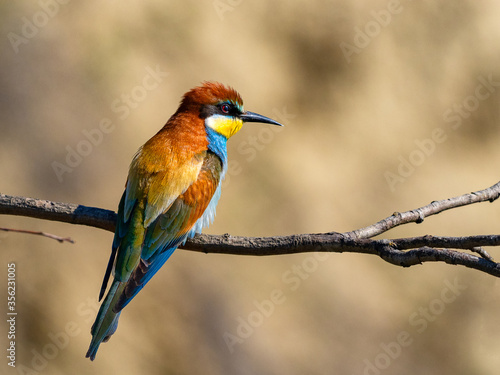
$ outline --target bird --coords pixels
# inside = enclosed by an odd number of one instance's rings
[[[103,298],[112,274],[113,281],[101,305],[91,329],[92,338],[86,357],[93,361],[101,343],[108,341],[111,335],[115,333],[122,310],[142,289],[170,257],[177,247],[212,223],[221,193],[221,185],[228,167],[227,140],[242,128],[243,123],[252,122],[284,126],[278,122],[263,115],[244,110],[242,98],[236,90],[218,82],[206,81],[184,94],[178,108],[163,127],[138,150],[131,162],[125,187],[118,207],[117,222],[110,256],[99,294],[99,302]]]

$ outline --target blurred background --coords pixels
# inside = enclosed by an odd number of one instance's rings
[[[46,0],[5,2],[0,5],[1,50],[0,59],[0,192],[116,210],[124,185],[129,164],[138,147],[154,134],[176,109],[182,94],[205,80],[216,80],[235,87],[245,99],[245,108],[282,121],[287,126],[282,129],[248,123],[229,143],[230,167],[215,221],[206,233],[258,236],[353,230],[373,223],[397,211],[405,211],[442,199],[489,187],[499,180],[500,3],[493,1],[346,1],[277,2],[230,0],[169,2],[69,2]],[[403,270],[372,256],[347,254],[254,257],[204,254],[179,250],[123,313],[117,333],[100,348],[95,363],[84,358],[90,341],[90,328],[98,308],[97,297],[110,251],[112,234],[99,229],[11,216],[1,216],[1,227],[44,231],[75,239],[74,245],[30,235],[0,233],[1,278],[6,284],[8,263],[15,262],[17,282],[16,369],[10,368],[4,356],[1,373],[60,374],[148,373],[155,374],[492,374],[500,367],[500,282],[492,276],[460,267],[429,263]],[[430,234],[454,236],[498,233],[499,201],[456,209],[386,233],[385,238]],[[0,331],[2,348],[9,348],[5,322]],[[1,305],[6,306],[6,286],[0,288]]]

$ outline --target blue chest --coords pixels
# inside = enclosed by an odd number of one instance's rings
[[[227,141],[226,137],[218,133],[212,129],[206,126],[207,138],[209,143],[208,146],[209,150],[213,152],[221,159],[223,166],[222,179],[226,173],[228,160],[227,159]]]

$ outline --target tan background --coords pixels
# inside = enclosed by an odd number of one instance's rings
[[[241,91],[246,109],[279,119],[275,112],[289,113],[284,131],[271,133],[267,125],[249,124],[230,141],[229,156],[234,168],[224,186],[216,220],[207,233],[256,236],[352,230],[372,223],[394,212],[408,210],[441,199],[488,187],[499,180],[499,87],[479,88],[482,99],[471,99],[482,79],[500,82],[500,4],[493,1],[337,1],[280,2],[222,0],[214,2],[71,2],[47,8],[53,15],[44,17],[40,3],[28,1],[4,2],[0,7],[1,32],[0,77],[0,192],[115,209],[123,189],[129,163],[137,148],[161,127],[176,108],[181,94],[204,80],[219,80]],[[310,254],[253,258],[178,251],[153,280],[125,310],[117,333],[101,347],[93,364],[85,358],[97,295],[109,254],[112,234],[101,230],[24,218],[1,216],[0,226],[44,231],[75,238],[74,246],[28,235],[0,233],[1,280],[6,284],[7,262],[17,264],[17,364],[44,374],[139,374],[377,374],[492,374],[500,366],[500,285],[495,278],[475,271],[443,264],[427,264],[402,270],[370,255],[335,254],[319,261]],[[499,202],[458,209],[390,232],[389,237],[420,235],[464,235],[498,233]],[[112,119],[114,128],[59,182],[51,163],[65,161],[68,146],[75,149],[86,139],[82,131],[96,129],[104,118]],[[141,81],[156,67],[169,74],[122,119],[110,106],[124,94],[141,93]],[[401,159],[418,156],[418,142],[430,138],[438,128],[445,135],[411,172],[390,189],[385,173],[397,174]],[[258,326],[230,351],[224,340],[224,333],[237,334],[239,320],[252,316]],[[273,292],[282,296],[270,315],[260,320],[256,304],[271,297]],[[459,129],[443,116],[465,101],[471,110],[464,110]],[[9,40],[31,30],[24,24],[34,21],[43,26],[16,49]],[[367,44],[346,58],[340,43],[354,44]],[[290,279],[299,266],[308,270],[300,281]],[[1,373],[15,373],[4,358],[0,363]],[[0,305],[6,309],[6,287],[0,287]],[[2,349],[8,347],[4,324],[0,327]],[[405,337],[402,349],[389,344]],[[358,30],[373,34],[365,40]],[[380,370],[366,368],[369,363],[378,365]],[[449,283],[462,287],[452,292]]]

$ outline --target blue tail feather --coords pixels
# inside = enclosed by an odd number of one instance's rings
[[[119,281],[115,279],[104,301],[101,306],[95,321],[91,329],[92,338],[86,357],[94,360],[100,344],[109,340],[110,336],[116,331],[120,314],[113,311],[113,307],[116,305],[117,301],[123,290],[125,283]]]

